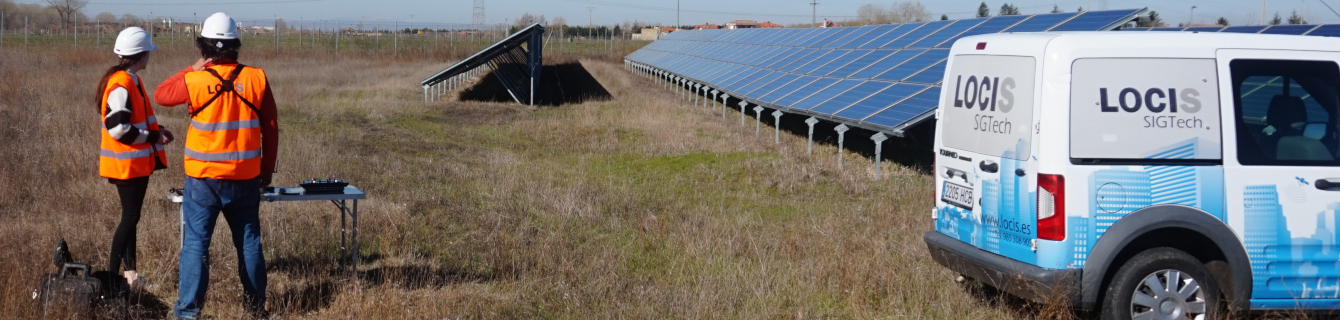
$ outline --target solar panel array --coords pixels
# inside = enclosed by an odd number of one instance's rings
[[[1124,28],[1120,31],[1173,31],[1196,32],[1244,33],[1265,34],[1298,35],[1340,37],[1340,24],[1324,24],[1322,25],[1281,25],[1231,26],[1187,27],[1168,27],[1146,28]]]
[[[959,38],[987,33],[1061,31],[1111,31],[1147,10],[1141,9],[1011,16],[855,27],[677,31],[625,57],[627,62],[646,71],[657,71],[703,85],[749,103],[790,113],[805,114],[855,126],[901,135],[902,130],[929,119],[937,105],[950,47]]]

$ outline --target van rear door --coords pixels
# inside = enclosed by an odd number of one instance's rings
[[[1039,61],[1033,56],[962,54],[951,57],[942,95],[939,122],[937,126],[935,178],[936,182],[936,230],[984,250],[1024,262],[1035,263],[1036,215],[1036,162],[1033,156],[1033,129]]]

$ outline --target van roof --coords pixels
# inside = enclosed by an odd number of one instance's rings
[[[1088,48],[1110,47],[1127,49],[1140,48],[1150,48],[1156,51],[1184,49],[1223,49],[1227,48],[1240,49],[1300,50],[1313,51],[1340,51],[1340,38],[1313,36],[1229,33],[1173,32],[1129,32],[1091,31],[1085,32],[999,33],[965,37],[954,45],[954,51],[973,50],[977,42],[1033,42],[1043,38],[1052,38],[1047,43],[1047,49]]]

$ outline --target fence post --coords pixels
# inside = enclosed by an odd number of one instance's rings
[[[0,11],[0,47],[4,47],[5,31],[5,13],[4,11]]]
[[[29,17],[25,16],[24,37],[24,48],[27,49],[28,47],[29,21]]]
[[[395,28],[393,31],[393,55],[398,58],[398,21],[395,21]]]
[[[277,16],[274,20],[273,25],[274,32],[275,36],[274,35],[275,51],[276,53],[279,52],[279,35],[280,29],[279,29],[277,24],[278,20]]]

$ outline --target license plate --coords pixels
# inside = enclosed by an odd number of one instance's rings
[[[971,188],[948,182],[945,182],[942,192],[942,201],[964,208],[968,210],[972,210],[974,201],[973,189]]]

